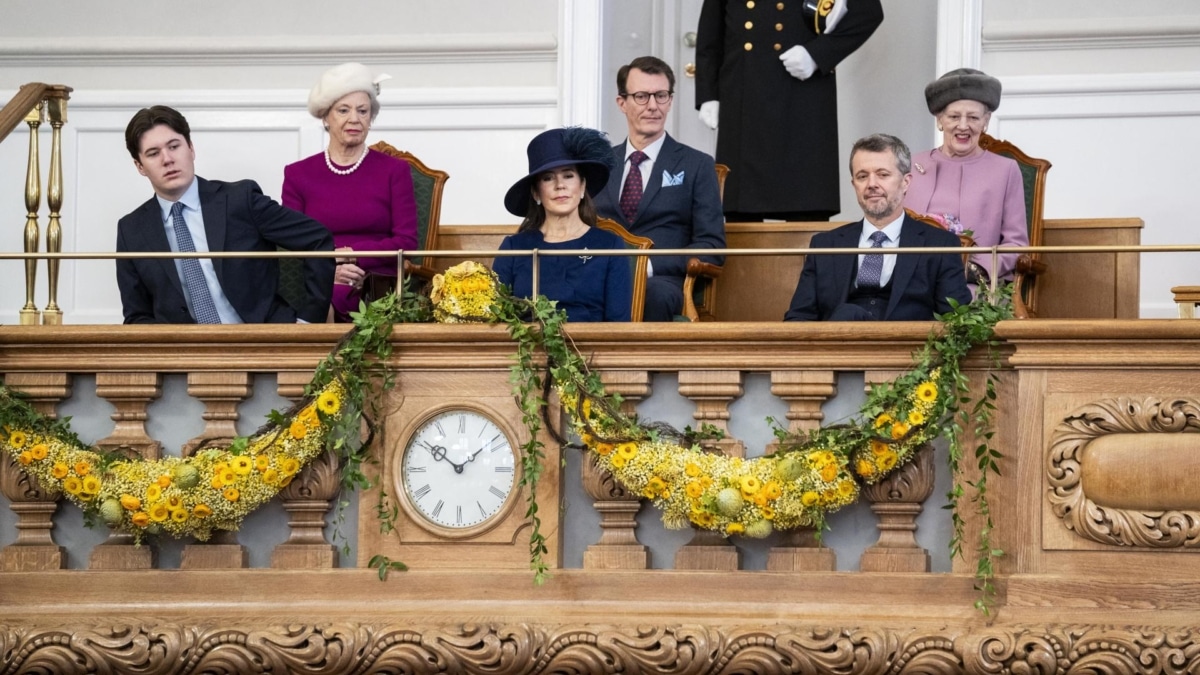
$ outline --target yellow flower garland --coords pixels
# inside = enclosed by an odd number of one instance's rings
[[[227,448],[205,448],[189,458],[166,457],[160,460],[107,460],[103,454],[54,435],[31,429],[7,429],[0,433],[0,450],[16,459],[25,471],[36,478],[41,487],[50,492],[60,492],[86,512],[95,513],[113,529],[130,533],[139,539],[144,535],[161,533],[207,540],[213,530],[237,530],[245,516],[274,497],[306,464],[325,450],[325,436],[344,412],[342,402],[346,392],[336,380],[319,393],[315,401],[297,413],[288,424],[290,435],[274,427],[249,439],[244,451]]]

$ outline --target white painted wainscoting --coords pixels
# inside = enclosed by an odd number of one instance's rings
[[[113,252],[117,220],[153,195],[148,181],[138,174],[124,145],[124,127],[138,108],[158,103],[174,106],[186,115],[191,126],[198,175],[216,179],[255,179],[267,194],[279,199],[284,165],[322,150],[326,141],[320,123],[305,112],[306,90],[251,91],[243,90],[127,91],[80,92],[72,97],[63,136],[64,202],[63,206],[63,251]],[[383,140],[417,155],[429,165],[449,172],[441,222],[459,224],[495,224],[515,221],[502,207],[503,194],[512,183],[527,172],[526,145],[534,134],[559,124],[558,92],[554,87],[384,90],[381,109],[367,142]],[[65,261],[61,268],[58,300],[66,323],[121,323],[122,317],[113,261]],[[24,191],[29,134],[24,123],[0,147],[0,250],[23,251]],[[18,323],[17,312],[26,300],[21,261],[1,261],[0,270],[0,323]],[[48,123],[40,129],[42,189],[41,211],[42,251],[48,212],[45,198],[51,138]],[[40,265],[35,300],[41,309],[48,299],[45,264]],[[16,92],[0,92],[5,101]]]

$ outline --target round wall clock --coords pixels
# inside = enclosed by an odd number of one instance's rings
[[[508,436],[489,416],[474,410],[457,408],[441,411],[418,425],[407,441],[401,467],[401,482],[409,510],[426,529],[451,536],[468,536],[489,524],[504,512],[516,481],[516,453]]]

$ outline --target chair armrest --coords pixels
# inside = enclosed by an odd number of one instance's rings
[[[1046,273],[1048,266],[1044,261],[1033,259],[1029,254],[1022,254],[1018,259],[1015,269],[1018,273],[1031,276],[1035,276]]]
[[[696,257],[693,257],[688,260],[686,271],[688,277],[696,277],[719,278],[723,270],[722,266],[706,262]]]
[[[437,273],[434,269],[421,265],[416,265],[405,259],[404,264],[404,271],[406,276],[415,276],[420,278],[427,282],[431,282],[433,278]]]

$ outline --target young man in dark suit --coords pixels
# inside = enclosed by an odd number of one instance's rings
[[[617,78],[618,94],[616,101],[627,119],[628,140],[613,147],[616,164],[623,167],[621,180],[611,179],[595,199],[599,215],[616,221],[634,234],[650,238],[656,248],[725,248],[724,222],[714,160],[706,154],[677,142],[665,132],[665,123],[673,99],[674,75],[670,67],[657,57],[638,57],[619,70]],[[686,275],[687,256],[651,256],[644,314],[644,321],[670,321],[683,310],[683,282]],[[724,260],[721,256],[700,256],[703,261],[720,265]]]
[[[166,106],[154,106],[137,112],[126,128],[126,144],[139,173],[148,178],[156,195],[118,222],[117,252],[162,252],[275,251],[279,247],[290,250],[333,251],[333,238],[323,225],[266,197],[255,182],[247,180],[235,182],[209,181],[194,175],[195,154],[187,121],[180,113]],[[307,300],[302,308],[289,306],[278,293],[279,267],[276,259],[125,259],[117,260],[117,279],[126,323],[268,323],[325,322],[333,285],[335,258],[304,259]]]
[[[971,299],[960,253],[926,253],[907,255],[885,255],[881,253],[845,254],[814,254],[807,255],[791,305],[785,316],[786,321],[855,320],[926,321],[950,310],[949,298],[966,305]],[[882,133],[859,139],[853,146],[850,162],[851,178],[864,219],[812,237],[811,248],[862,248],[872,250],[901,247],[959,247],[959,238],[950,232],[916,221],[905,214],[902,204],[910,179],[911,153],[900,139]]]

